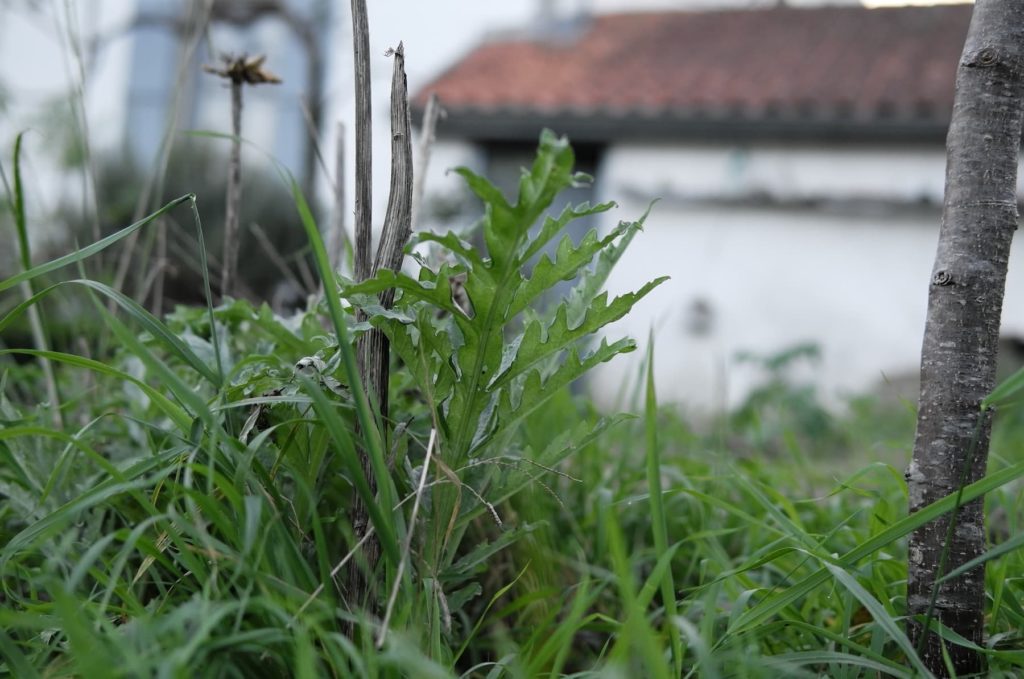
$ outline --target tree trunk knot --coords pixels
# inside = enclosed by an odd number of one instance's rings
[[[945,270],[940,270],[935,273],[932,279],[933,285],[940,286],[947,286],[955,284],[951,273]]]
[[[974,54],[964,65],[968,67],[987,67],[995,64],[998,57],[996,50],[990,47],[986,47]]]

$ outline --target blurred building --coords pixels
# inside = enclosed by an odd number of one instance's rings
[[[222,129],[230,114],[225,82],[202,72],[201,65],[219,65],[223,55],[270,55],[267,68],[283,79],[278,86],[248,88],[245,95],[245,131],[250,139],[300,177],[315,170],[310,128],[302,113],[304,104],[317,127],[323,123],[322,105],[326,71],[325,47],[330,23],[330,3],[319,0],[219,0],[209,5],[208,16],[189,0],[136,0],[136,11],[127,27],[131,48],[131,68],[127,88],[127,142],[142,167],[152,166],[168,129]]]
[[[936,246],[944,182],[944,138],[952,106],[955,74],[971,13],[971,5],[869,9],[858,6],[797,8],[778,6],[705,12],[663,11],[574,17],[483,42],[418,92],[419,105],[436,92],[448,114],[438,129],[442,156],[476,164],[508,186],[531,156],[540,128],[567,134],[576,146],[583,168],[596,176],[590,200],[616,200],[620,205],[598,227],[638,217],[653,199],[659,201],[610,282],[614,294],[635,288],[659,274],[673,276],[618,325],[617,331],[642,339],[653,325],[657,339],[658,386],[663,397],[701,407],[737,403],[760,377],[758,367],[733,360],[742,351],[772,354],[808,341],[820,344],[823,360],[813,373],[829,396],[864,392],[888,380],[902,385],[913,400],[931,268]],[[1018,246],[1011,262],[1003,325],[1009,335],[1024,335],[1024,262]],[[599,397],[612,402],[637,375],[637,361],[607,365],[593,385]]]
[[[567,200],[617,200],[621,208],[577,229],[609,228],[611,220],[636,218],[657,198],[651,217],[610,283],[617,293],[664,273],[673,277],[618,325],[618,332],[643,339],[652,325],[656,330],[662,396],[704,407],[737,402],[761,376],[756,367],[733,360],[738,351],[772,354],[807,341],[821,344],[824,363],[813,372],[830,394],[857,392],[916,373],[943,190],[944,136],[951,108],[955,70],[970,14],[969,6],[867,10],[858,5],[812,6],[818,0],[755,0],[536,0],[508,3],[466,3],[461,0],[375,0],[369,4],[374,113],[374,215],[383,216],[388,172],[387,102],[391,63],[384,50],[405,40],[409,83],[420,105],[436,90],[447,110],[428,175],[426,217],[432,209],[435,226],[448,226],[465,195],[448,167],[469,163],[508,187],[531,158],[540,129],[547,126],[572,138],[580,168],[596,176],[594,187],[574,190]],[[63,145],[80,151],[85,138],[95,156],[125,145],[144,172],[153,171],[165,136],[187,130],[228,131],[229,99],[223,83],[199,70],[225,52],[268,53],[268,69],[284,78],[281,86],[250,88],[245,97],[244,135],[307,182],[316,162],[300,101],[311,111],[332,173],[337,121],[347,122],[346,177],[352,177],[352,70],[347,7],[323,0],[94,0],[68,4],[21,0],[0,5],[0,143],[7,158],[16,132],[30,127],[24,170],[35,237],[50,229],[54,203],[70,196],[87,212],[90,192],[82,176],[47,167],[43,152]],[[1004,315],[1005,334],[1024,337],[1024,267],[1013,254]],[[596,394],[611,402],[636,376],[636,362],[617,361],[593,381]]]
[[[223,55],[268,54],[267,68],[284,80],[274,87],[251,87],[246,90],[243,133],[250,142],[302,178],[311,174],[315,166],[310,129],[302,110],[305,105],[315,126],[323,126],[328,70],[327,42],[334,27],[333,4],[326,0],[218,0],[209,3],[190,0],[91,0],[87,2],[47,3],[24,0],[0,5],[0,145],[7,150],[18,131],[33,130],[26,141],[37,172],[47,152],[66,158],[83,156],[86,145],[93,156],[108,156],[123,148],[141,171],[150,172],[157,166],[161,149],[170,135],[180,144],[186,130],[228,131],[230,118],[230,98],[224,81],[203,72],[202,65],[219,65]],[[52,193],[56,174],[46,171],[36,192]]]
[[[251,265],[268,246],[288,262],[298,262],[307,240],[296,222],[288,191],[272,165],[284,166],[311,193],[318,170],[314,144],[325,124],[329,65],[326,47],[333,27],[333,4],[326,0],[95,0],[84,2],[46,3],[23,0],[0,4],[0,92],[9,92],[6,108],[0,100],[0,148],[6,159],[17,132],[29,130],[21,159],[36,257],[64,251],[72,241],[96,238],[130,222],[144,210],[156,209],[166,196],[194,192],[198,197],[214,262],[221,246],[231,114],[230,91],[225,79],[204,71],[204,66],[223,67],[224,57],[267,55],[266,69],[281,78],[281,84],[245,88],[242,120],[244,178],[249,191],[242,205],[244,295],[269,299],[284,268]],[[130,272],[126,289],[151,289],[155,297],[187,301],[199,296],[200,286],[193,281],[195,251],[192,234],[173,230],[152,255],[162,265],[159,285],[143,286],[149,267],[142,264]],[[254,223],[266,234],[261,246],[249,233]]]

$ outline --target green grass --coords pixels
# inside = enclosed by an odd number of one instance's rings
[[[567,209],[531,237],[526,229],[573,179],[571,150],[547,136],[514,204],[475,174],[466,176],[486,207],[481,252],[455,234],[423,237],[453,254],[446,270],[340,287],[347,299],[363,303],[394,343],[391,423],[377,421],[355,376],[352,337],[365,330],[336,293],[319,307],[287,320],[248,302],[178,308],[161,319],[101,282],[61,278],[64,271],[190,202],[198,235],[203,232],[189,195],[98,243],[0,281],[0,294],[33,285],[0,321],[3,329],[52,296],[67,297],[102,320],[104,356],[81,356],[46,348],[4,349],[0,359],[0,676],[599,677],[911,677],[925,673],[904,634],[906,535],[954,506],[952,496],[909,518],[903,472],[911,442],[914,415],[859,399],[844,417],[827,412],[808,391],[783,379],[778,366],[811,352],[806,348],[762,360],[773,378],[739,410],[699,430],[673,409],[658,406],[652,378],[657,353],[651,345],[635,417],[604,414],[567,386],[593,364],[634,348],[632,341],[590,344],[588,337],[643,296],[606,300],[599,288],[643,220],[571,243],[536,264],[538,253],[570,220],[610,206]],[[963,501],[985,495],[993,549],[986,557],[988,657],[993,677],[1024,672],[1024,513],[1021,423],[1011,410],[998,421],[988,477],[964,489]],[[347,515],[357,494],[367,501],[384,558],[370,570]],[[310,211],[296,189],[295,205],[328,290],[337,290]],[[462,314],[440,284],[465,272],[475,315]],[[575,275],[577,287],[557,309],[532,304],[559,280]],[[393,311],[372,307],[373,295],[390,284],[404,291]],[[367,568],[368,593],[346,592],[347,573]],[[42,359],[52,364],[61,402],[48,399]],[[356,451],[369,452],[378,492],[372,495]],[[947,643],[965,643],[943,630]]]

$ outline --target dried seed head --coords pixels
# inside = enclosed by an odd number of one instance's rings
[[[222,56],[224,67],[219,69],[206,65],[202,66],[204,71],[232,81],[236,84],[246,83],[254,85],[259,84],[278,84],[283,81],[277,76],[265,70],[263,66],[267,55],[257,55],[250,57],[244,54],[237,57],[226,55]]]

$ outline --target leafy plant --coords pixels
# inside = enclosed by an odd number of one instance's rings
[[[424,551],[431,569],[440,569],[439,578],[456,583],[453,562],[467,520],[486,510],[482,499],[490,487],[508,487],[507,477],[498,485],[499,459],[506,456],[518,426],[557,392],[600,363],[637,348],[633,339],[587,344],[603,327],[625,315],[638,301],[667,278],[656,279],[635,292],[610,300],[601,288],[609,272],[644,221],[622,222],[604,237],[591,230],[578,244],[563,235],[553,256],[538,253],[573,220],[610,210],[614,203],[565,207],[556,217],[546,216],[540,229],[531,234],[531,226],[548,211],[559,191],[589,178],[572,172],[574,156],[567,140],[544,131],[533,166],[522,174],[517,200],[512,204],[491,182],[465,168],[458,170],[485,208],[479,227],[484,247],[479,251],[457,234],[421,234],[418,242],[431,244],[445,253],[448,261],[434,270],[422,259],[418,277],[383,270],[373,280],[344,286],[344,294],[367,313],[369,323],[382,329],[426,399],[438,432],[441,468],[450,481],[433,489],[431,522]],[[545,292],[561,282],[576,279],[576,285],[566,297],[542,314],[533,307]],[[548,467],[559,462],[579,443],[569,438],[533,462]],[[375,296],[394,288],[400,293],[392,309],[385,309]],[[462,485],[470,484],[471,493],[463,495]]]

